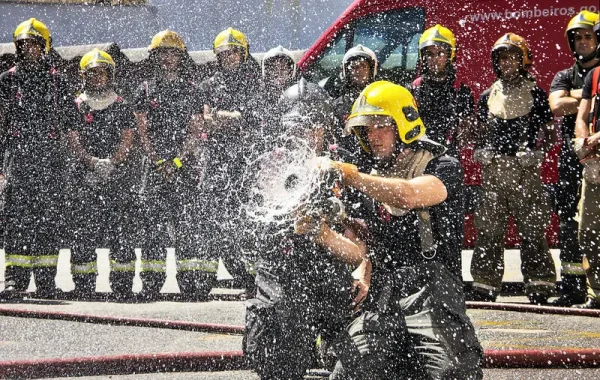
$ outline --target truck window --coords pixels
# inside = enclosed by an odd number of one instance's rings
[[[405,85],[411,82],[415,75],[418,55],[418,40],[424,29],[425,17],[425,12],[423,8],[411,7],[368,15],[349,23],[333,40],[307,71],[308,76],[312,81],[317,82],[328,77],[336,78],[340,75],[343,56],[347,50],[356,45],[361,44],[370,48],[376,53],[380,64],[380,78],[389,80]]]

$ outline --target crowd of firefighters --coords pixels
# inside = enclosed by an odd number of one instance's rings
[[[491,48],[491,63],[497,78],[480,96],[476,107],[471,88],[457,80],[455,62],[458,47],[453,32],[439,24],[424,31],[419,41],[420,76],[407,88],[378,79],[378,58],[372,50],[359,44],[344,54],[340,76],[320,86],[299,78],[293,55],[281,46],[268,51],[259,63],[250,54],[247,38],[232,27],[218,34],[212,46],[218,60],[210,77],[199,79],[190,73],[191,61],[182,38],[170,29],[154,35],[148,49],[153,70],[134,96],[122,97],[114,81],[118,68],[109,54],[96,48],[83,56],[80,63],[81,87],[72,95],[48,56],[52,44],[48,27],[34,18],[21,23],[14,32],[17,65],[0,76],[0,110],[6,287],[0,298],[25,291],[33,272],[39,295],[56,297],[55,279],[59,248],[70,248],[75,298],[93,294],[97,275],[96,248],[110,248],[110,285],[115,296],[131,300],[137,248],[141,248],[142,299],[156,299],[166,278],[166,247],[176,248],[177,280],[183,297],[205,299],[216,282],[217,259],[221,258],[237,283],[253,297],[247,304],[245,353],[263,379],[299,378],[311,364],[316,340],[325,359],[335,351],[332,379],[389,378],[386,374],[411,369],[413,378],[480,379],[482,351],[465,311],[461,267],[465,204],[459,153],[466,145],[474,145],[474,160],[482,165],[482,185],[474,217],[478,232],[471,267],[474,300],[494,301],[500,292],[503,273],[504,234],[511,215],[521,236],[520,248],[526,293],[533,304],[546,304],[555,289],[556,273],[544,232],[553,210],[541,180],[540,168],[546,152],[559,142],[561,147],[555,209],[560,219],[561,287],[555,305],[600,308],[600,194],[598,111],[592,104],[598,89],[600,59],[598,15],[584,10],[570,21],[565,32],[575,65],[556,74],[548,96],[529,72],[534,58],[525,38],[512,33],[503,34]],[[341,202],[338,218],[299,209],[293,226],[282,234],[267,223],[260,226],[244,217],[243,208],[250,158],[268,151],[289,136],[302,136],[324,160],[319,167],[337,179],[333,193]],[[553,121],[562,116],[559,129]]]

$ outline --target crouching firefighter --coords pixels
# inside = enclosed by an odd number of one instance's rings
[[[544,157],[544,147],[538,143],[538,135],[541,131],[546,135],[545,142],[549,148],[552,142],[553,118],[545,91],[538,87],[528,71],[532,63],[532,59],[528,44],[523,38],[508,32],[494,44],[491,55],[494,70],[498,78],[479,98],[478,111],[479,123],[485,128],[480,139],[476,141],[474,159],[482,164],[482,196],[475,213],[475,226],[478,231],[471,267],[473,279],[473,296],[475,300],[494,302],[501,289],[503,270],[504,239],[508,218],[512,214],[522,239],[520,249],[526,293],[531,303],[544,304],[555,287],[556,276],[554,263],[545,236],[545,229],[550,219],[550,205],[543,189],[540,170]]]
[[[449,270],[448,265],[455,262],[455,255],[460,254],[463,215],[462,188],[463,175],[457,159],[444,154],[444,147],[428,139],[413,98],[408,89],[386,81],[377,81],[366,87],[356,100],[345,126],[356,136],[363,150],[359,170],[352,164],[337,162],[331,163],[341,176],[348,196],[356,198],[349,216],[363,219],[368,229],[369,265],[361,266],[361,278],[370,279],[370,290],[359,314],[349,326],[345,337],[338,338],[332,347],[339,359],[331,379],[482,379],[482,350],[466,312],[462,281]]]
[[[68,137],[69,149],[72,154],[69,183],[73,197],[72,225],[75,227],[71,234],[74,238],[71,248],[71,269],[75,286],[74,294],[78,297],[89,297],[95,290],[95,283],[97,272],[95,249],[101,247],[110,248],[111,262],[110,282],[113,291],[118,298],[131,298],[136,259],[133,247],[126,246],[127,206],[129,193],[124,185],[128,182],[126,168],[128,155],[132,145],[135,133],[135,121],[131,107],[115,91],[115,64],[109,53],[95,49],[83,56],[80,62],[80,68],[83,84],[83,92],[75,99],[74,112],[69,126]]]
[[[3,158],[2,177],[6,178],[8,185],[5,195],[5,217],[4,246],[6,254],[6,293],[26,291],[32,271],[35,278],[38,293],[51,296],[56,293],[55,282],[58,253],[62,243],[60,234],[63,226],[62,191],[66,152],[62,127],[67,91],[63,81],[50,62],[51,39],[49,29],[41,22],[32,18],[18,25],[13,36],[16,49],[16,66],[0,75],[0,152]]]
[[[190,297],[207,295],[213,284],[207,282],[215,276],[218,262],[206,262],[198,257],[191,223],[194,203],[194,190],[196,186],[194,156],[202,112],[195,99],[196,86],[186,75],[188,65],[193,64],[181,37],[173,31],[166,30],[154,36],[149,49],[151,62],[154,69],[154,78],[142,85],[136,103],[136,116],[139,136],[146,157],[147,167],[146,201],[147,205],[146,234],[142,249],[141,277],[143,284],[143,296],[153,298],[158,295],[166,278],[166,248],[175,246],[178,270],[177,277],[179,288],[183,295]]]
[[[323,192],[323,201],[339,205],[334,215],[326,216],[321,207],[312,205],[297,213],[294,224],[287,227],[264,225],[257,234],[260,256],[257,264],[256,297],[246,302],[246,330],[243,343],[244,352],[252,368],[259,374],[261,379],[302,379],[307,370],[315,363],[315,343],[319,334],[333,337],[344,328],[351,309],[351,293],[352,279],[348,264],[357,265],[366,257],[366,246],[350,229],[343,227],[343,206],[337,198],[325,199],[334,194],[329,189]],[[283,132],[287,137],[295,137],[286,144],[293,150],[303,140],[320,156],[326,157],[324,149],[332,136],[335,118],[330,105],[328,95],[318,86],[301,79],[299,83],[289,88],[283,95],[284,111],[281,121]]]

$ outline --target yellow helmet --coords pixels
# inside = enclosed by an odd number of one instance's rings
[[[104,51],[103,51],[96,48],[91,51],[85,54],[82,58],[80,62],[80,71],[83,75],[89,70],[93,68],[100,67],[104,67],[108,69],[111,73],[114,79],[116,65],[114,61],[110,55]]]
[[[396,125],[400,140],[406,144],[410,144],[418,140],[425,135],[425,127],[418,113],[416,102],[411,93],[405,87],[386,81],[378,81],[370,84],[362,91],[353,106],[351,112],[346,121],[346,129],[353,132],[357,137],[363,149],[368,152],[370,151],[368,144],[363,138],[358,128],[373,125]]]
[[[182,52],[186,52],[186,47],[183,38],[177,33],[171,30],[167,29],[156,34],[152,39],[150,46],[148,47],[148,51],[152,51],[158,48],[170,48],[179,50]]]
[[[243,49],[245,54],[244,59],[248,58],[249,52],[249,46],[248,41],[245,35],[241,32],[230,27],[229,28],[219,33],[216,37],[213,46],[213,50],[216,55],[223,51],[229,50],[233,48],[238,48]]]
[[[500,70],[498,64],[499,52],[504,49],[518,51],[521,55],[522,60],[521,67],[522,71],[528,72],[532,64],[532,54],[527,41],[522,37],[513,33],[506,33],[494,43],[492,50],[492,61],[494,70],[499,77],[500,75]]]
[[[13,41],[15,42],[26,39],[34,39],[40,42],[44,47],[45,54],[49,53],[51,46],[51,39],[50,32],[46,25],[34,18],[32,18],[19,24],[15,30],[13,36]]]
[[[436,24],[436,25],[424,31],[419,41],[419,55],[422,56],[422,50],[426,47],[434,45],[441,45],[449,48],[450,52],[450,61],[454,61],[456,53],[456,38],[451,30],[443,26]]]
[[[594,30],[594,26],[599,22],[599,18],[598,14],[585,10],[583,10],[571,19],[567,26],[565,31],[565,35],[567,38],[570,50],[575,54],[575,47],[574,34],[576,29],[585,29]]]

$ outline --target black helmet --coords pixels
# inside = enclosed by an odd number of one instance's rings
[[[279,108],[281,112],[281,122],[287,134],[304,131],[308,129],[321,127],[325,129],[328,134],[332,132],[334,128],[336,119],[331,103],[332,100],[324,89],[320,87],[316,84],[307,82],[303,77],[298,82],[287,89],[283,94],[279,102]]]

